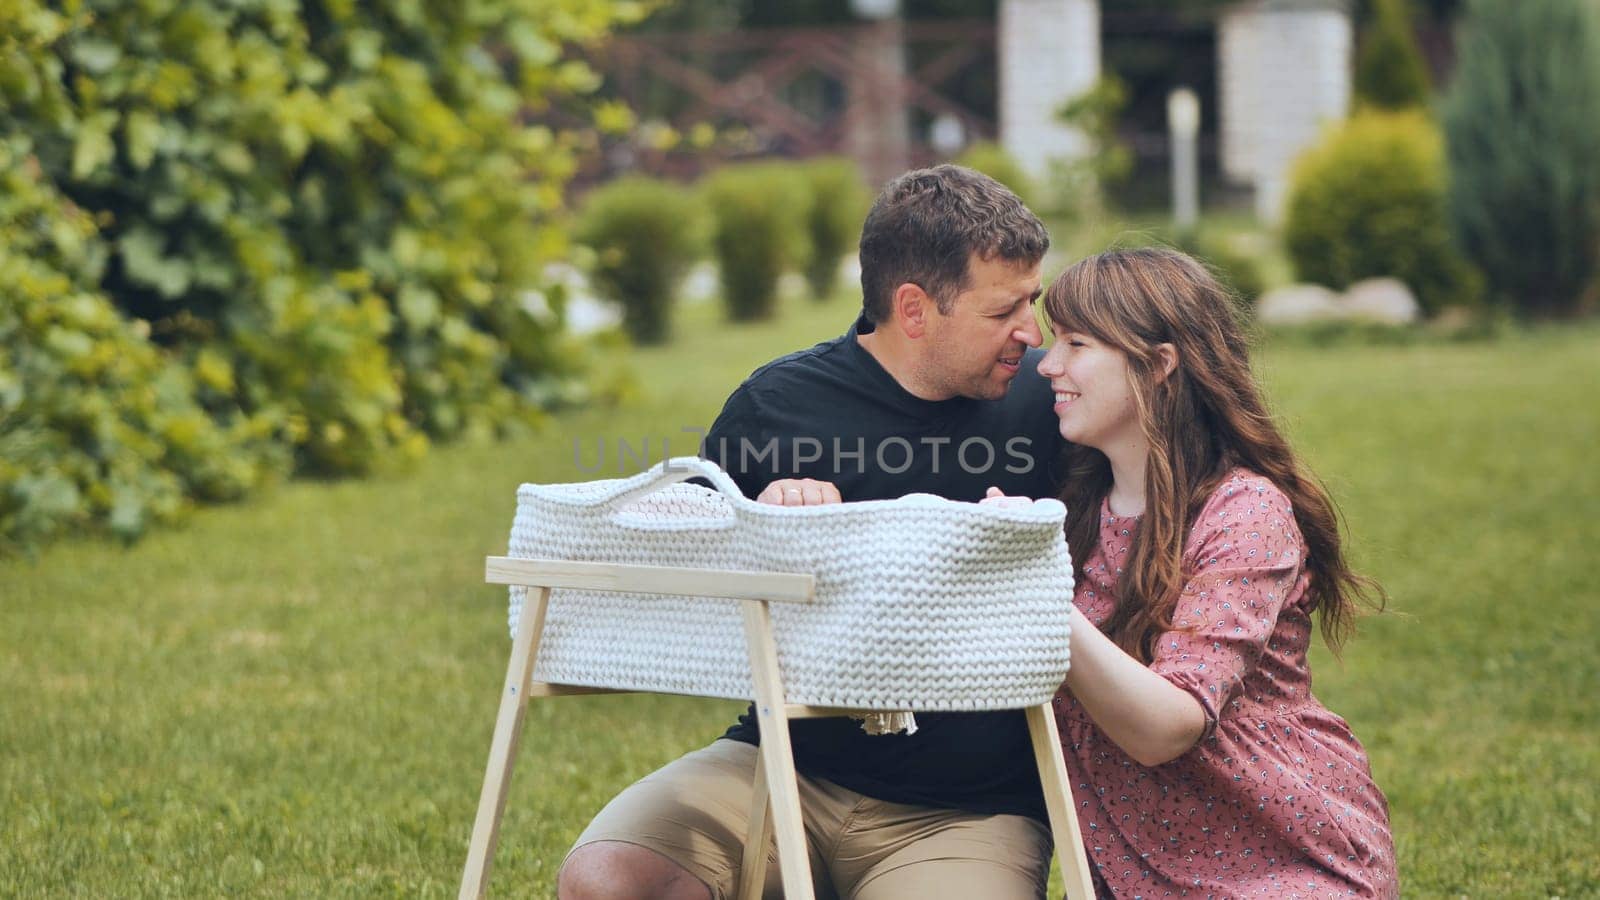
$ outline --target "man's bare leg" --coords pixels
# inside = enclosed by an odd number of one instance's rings
[[[560,900],[711,900],[711,890],[691,873],[657,852],[641,846],[618,841],[597,841],[579,847],[569,855],[558,876],[558,893]]]

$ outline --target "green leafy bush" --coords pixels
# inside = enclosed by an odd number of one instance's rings
[[[1471,304],[1481,295],[1481,278],[1453,246],[1445,205],[1446,173],[1442,141],[1436,128],[1421,112],[1360,113],[1330,132],[1297,162],[1292,175],[1285,232],[1286,246],[1299,278],[1340,290],[1362,278],[1390,276],[1403,280],[1414,292],[1425,314],[1452,304]]]
[[[1202,261],[1233,294],[1239,310],[1247,316],[1253,315],[1255,302],[1265,290],[1265,280],[1258,260],[1246,253],[1237,250],[1226,241],[1202,229],[1184,229],[1176,232],[1172,237],[1173,246]]]
[[[1265,280],[1258,257],[1240,249],[1223,234],[1202,225],[1197,227],[1179,228],[1164,226],[1118,234],[1111,245],[1118,248],[1156,246],[1175,249],[1194,257],[1207,267],[1232,294],[1239,311],[1246,320],[1254,315],[1254,302],[1265,290]]]
[[[1050,166],[1048,197],[1045,207],[1054,214],[1069,220],[1080,221],[1091,218],[1105,205],[1105,190],[1124,180],[1132,170],[1134,161],[1132,152],[1118,137],[1118,121],[1128,102],[1128,88],[1121,78],[1106,73],[1088,90],[1068,100],[1057,112],[1055,118],[1059,123],[1077,131],[1086,143],[1084,153],[1079,157],[1054,161]]]
[[[207,352],[223,376],[207,389],[204,408],[223,425],[270,419],[306,469],[331,474],[359,472],[418,451],[427,435],[440,438],[493,433],[527,419],[553,380],[569,378],[576,362],[561,335],[559,303],[539,309],[523,302],[564,240],[556,215],[574,165],[573,136],[522,124],[521,110],[592,90],[599,79],[583,63],[563,58],[564,47],[600,39],[615,22],[644,13],[640,4],[581,0],[484,0],[466,6],[395,0],[309,4],[255,0],[93,0],[64,4],[19,0],[0,9],[0,135],[28,135],[45,180],[93,217],[110,252],[97,286],[125,315],[150,322],[155,340],[191,360]]]
[[[186,368],[162,355],[146,338],[148,326],[124,319],[96,286],[108,252],[89,214],[64,200],[44,181],[25,139],[0,139],[0,555],[22,551],[67,529],[102,528],[123,538],[135,538],[153,523],[174,519],[192,499],[215,501],[235,499],[285,467],[284,453],[275,451],[269,422],[243,419],[227,430],[217,426],[195,399],[198,387]]]
[[[810,198],[806,221],[810,251],[805,267],[805,275],[814,299],[821,301],[828,299],[837,285],[840,260],[858,244],[860,229],[870,201],[855,162],[845,158],[830,157],[811,160],[799,170],[808,183]]]
[[[595,251],[594,275],[600,290],[623,306],[625,329],[640,343],[659,343],[668,336],[671,309],[680,281],[703,248],[703,207],[696,193],[671,183],[641,176],[618,178],[588,195],[577,228],[577,239]]]
[[[1578,310],[1600,271],[1600,13],[1593,4],[1566,0],[1525,0],[1519,3],[1475,2],[1469,4],[1456,73],[1444,106],[1443,119],[1453,176],[1450,192],[1451,218],[1464,248],[1483,268],[1498,299],[1535,316],[1565,314]]]
[[[809,258],[804,217],[810,203],[806,182],[792,165],[777,163],[753,163],[724,167],[705,177],[703,189],[713,220],[712,245],[719,267],[728,316],[736,322],[770,318],[776,307],[778,282],[785,269]]]
[[[1037,185],[1013,156],[997,143],[984,141],[972,144],[956,159],[955,163],[978,171],[994,179],[1007,187],[1025,203],[1031,207],[1037,199]]]
[[[1374,0],[1371,22],[1364,31],[1356,63],[1353,87],[1358,103],[1382,109],[1426,108],[1430,98],[1429,76],[1411,27],[1409,3],[1405,0]]]

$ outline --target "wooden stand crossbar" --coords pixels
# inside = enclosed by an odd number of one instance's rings
[[[611,689],[533,682],[532,676],[552,588],[561,588],[740,599],[742,606],[761,739],[750,820],[738,888],[738,898],[759,898],[765,877],[767,845],[775,839],[784,895],[789,900],[814,900],[788,725],[790,719],[844,715],[866,711],[790,704],[785,700],[770,614],[770,602],[808,603],[813,601],[815,579],[811,575],[730,571],[489,557],[486,562],[486,582],[529,588],[513,644],[459,896],[464,900],[475,900],[485,894],[529,697],[620,692]],[[1061,862],[1067,897],[1092,900],[1094,893],[1051,708],[1046,703],[1025,710],[1055,844]]]

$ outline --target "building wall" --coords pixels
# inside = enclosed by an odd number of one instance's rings
[[[1001,145],[1035,178],[1047,174],[1051,159],[1084,155],[1087,143],[1081,134],[1056,122],[1055,113],[1067,100],[1093,87],[1100,76],[1100,11],[1096,0],[1001,0],[999,7],[998,51],[999,77],[999,128]]]
[[[1353,36],[1350,17],[1342,3],[1256,0],[1231,7],[1219,21],[1218,48],[1221,156],[1225,175],[1255,187],[1257,215],[1267,222],[1281,222],[1290,168],[1297,156],[1317,140],[1326,125],[1347,115],[1350,101]]]

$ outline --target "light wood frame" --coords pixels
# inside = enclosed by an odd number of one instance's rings
[[[529,588],[512,648],[459,896],[463,900],[476,900],[485,894],[529,697],[624,692],[603,688],[534,682],[532,676],[552,588],[559,588],[741,599],[761,740],[751,814],[737,896],[758,899],[765,878],[767,842],[775,839],[785,898],[789,900],[814,900],[788,724],[790,719],[846,715],[867,711],[788,704],[783,688],[769,606],[773,602],[808,603],[814,599],[814,575],[750,572],[491,557],[486,559],[486,582]],[[1025,710],[1056,849],[1059,854],[1068,899],[1092,900],[1094,893],[1052,711],[1048,702]]]

